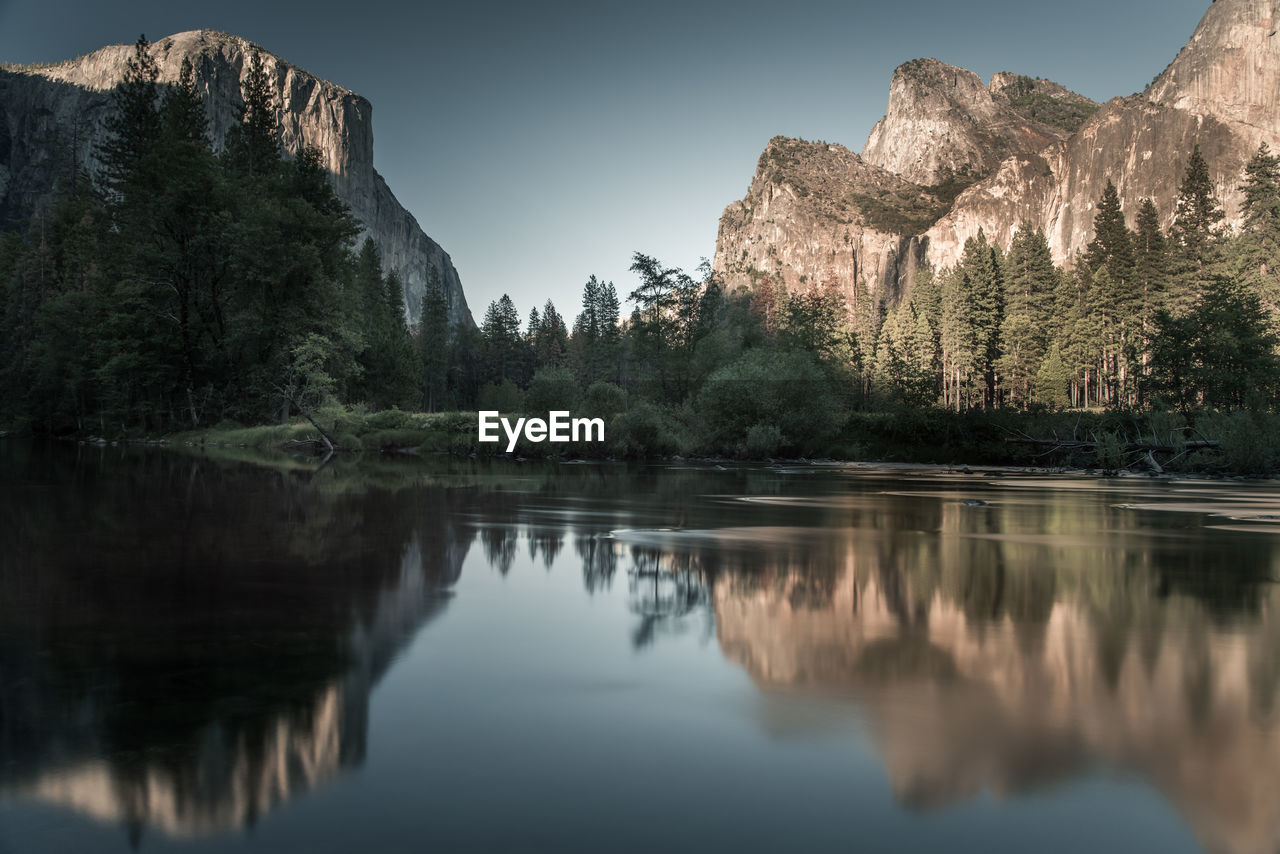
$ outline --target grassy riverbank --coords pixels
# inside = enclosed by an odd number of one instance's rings
[[[745,441],[720,442],[688,408],[663,408],[643,403],[606,419],[605,442],[558,444],[519,442],[513,456],[522,458],[581,459],[709,458],[746,460],[815,459],[980,465],[1061,466],[1113,472],[1126,469],[1151,470],[1150,461],[1169,471],[1229,473],[1263,477],[1280,471],[1280,416],[1242,411],[1193,413],[1097,411],[1026,412],[1007,409],[964,413],[927,409],[847,413],[838,434],[821,443],[781,442],[777,428],[762,424],[749,430]],[[348,408],[331,408],[314,415],[341,454],[400,453],[506,457],[506,442],[479,443],[476,412],[419,413],[390,410],[374,413]],[[170,442],[197,446],[324,453],[328,450],[315,426],[301,417],[283,425],[244,426],[226,423],[169,437]],[[1064,441],[1064,447],[1029,443],[1028,439]],[[1217,442],[1217,448],[1196,448],[1194,442]],[[1157,446],[1150,460],[1141,446]]]

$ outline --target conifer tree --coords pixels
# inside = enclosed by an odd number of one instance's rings
[[[1173,269],[1173,286],[1167,303],[1173,312],[1186,312],[1209,282],[1222,272],[1218,267],[1221,261],[1220,227],[1224,215],[1215,195],[1208,164],[1197,145],[1193,149],[1180,188],[1169,238],[1175,253]]]
[[[1033,380],[1043,360],[1049,338],[1049,318],[1057,277],[1045,234],[1028,222],[1024,222],[1014,237],[1006,260],[1005,311],[1001,329],[1002,353],[996,365],[1010,402],[1023,407],[1031,401]]]
[[[157,103],[157,81],[159,72],[145,35],[141,35],[135,44],[133,55],[127,60],[124,78],[112,94],[114,111],[105,124],[107,134],[99,153],[104,168],[106,187],[117,202],[123,201],[133,194],[152,191],[154,182],[146,181],[143,163],[154,151],[159,139],[160,115]]]
[[[1116,187],[1109,178],[1098,205],[1094,220],[1094,238],[1087,248],[1086,263],[1093,272],[1105,265],[1112,280],[1116,282],[1128,282],[1132,276],[1134,257],[1131,233],[1127,227]]]
[[[450,354],[448,307],[438,268],[432,265],[429,271],[428,280],[423,299],[419,327],[419,345],[422,367],[422,405],[424,410],[430,412],[440,411],[445,405]]]
[[[1280,157],[1272,154],[1264,142],[1245,168],[1245,183],[1240,188],[1244,195],[1243,213],[1244,217],[1243,230],[1236,243],[1234,263],[1235,273],[1239,280],[1257,294],[1268,313],[1272,330],[1280,332]]]
[[[509,295],[503,294],[501,298],[491,303],[487,309],[480,329],[481,337],[480,343],[482,367],[481,382],[492,382],[499,383],[510,380],[519,384],[524,369],[523,346],[518,312]]]
[[[1151,199],[1144,199],[1139,208],[1134,239],[1134,288],[1137,305],[1138,324],[1140,328],[1142,360],[1145,364],[1155,313],[1164,307],[1169,284],[1169,259],[1166,241],[1160,226],[1158,211]]]

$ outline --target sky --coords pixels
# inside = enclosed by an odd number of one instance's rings
[[[569,322],[579,309],[582,286],[591,274],[613,281],[623,298],[638,284],[628,267],[637,250],[689,271],[714,253],[718,218],[726,205],[745,196],[759,155],[774,134],[822,140],[860,151],[872,126],[884,113],[893,68],[910,59],[927,55],[977,72],[984,80],[1001,70],[1049,78],[1099,101],[1140,91],[1174,58],[1209,5],[1209,0],[997,0],[889,2],[698,2],[692,0],[604,3],[306,2],[136,0],[0,0],[0,60],[19,63],[61,60],[108,45],[206,27],[242,35],[297,66],[362,94],[373,103],[375,166],[425,231],[450,253],[477,322],[490,302],[509,293],[524,316],[550,298]]]

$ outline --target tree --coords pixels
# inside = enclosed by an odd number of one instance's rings
[[[635,252],[630,270],[639,276],[641,282],[628,297],[637,305],[629,330],[639,382],[651,389],[655,397],[666,402],[682,400],[688,390],[688,363],[692,357],[695,341],[692,334],[697,328],[697,303],[702,290],[700,284],[679,268],[664,268],[656,258]]]
[[[280,157],[278,118],[273,90],[259,51],[255,49],[250,53],[248,67],[241,82],[244,102],[241,122],[229,131],[225,146],[228,159],[238,173],[253,181],[261,180],[273,172]]]
[[[449,330],[448,307],[438,268],[433,265],[430,269],[422,304],[419,326],[419,346],[422,364],[422,406],[428,413],[443,409],[447,390],[449,358]]]
[[[1115,184],[1108,178],[1094,218],[1094,228],[1095,236],[1087,248],[1086,262],[1092,271],[1096,272],[1098,268],[1105,265],[1112,279],[1118,282],[1128,282],[1132,275],[1134,263],[1132,236],[1126,224]]]
[[[1136,302],[1137,324],[1140,329],[1142,360],[1146,364],[1155,313],[1164,307],[1170,282],[1169,271],[1169,258],[1166,240],[1160,226],[1158,211],[1151,199],[1144,199],[1139,207],[1134,238],[1134,293]]]
[[[1221,259],[1220,225],[1223,219],[1223,212],[1216,198],[1207,162],[1196,144],[1189,159],[1177,200],[1174,219],[1170,232],[1170,242],[1175,250],[1174,287],[1170,297],[1170,308],[1176,312],[1185,311],[1195,302],[1197,296],[1220,271],[1217,266]]]
[[[1240,188],[1244,195],[1243,216],[1243,229],[1235,247],[1234,269],[1241,282],[1258,294],[1271,319],[1271,328],[1280,332],[1280,159],[1263,143],[1246,167],[1244,184]]]
[[[1009,401],[1024,406],[1031,401],[1033,381],[1043,359],[1049,340],[1051,304],[1058,279],[1044,232],[1025,221],[1014,236],[1006,263],[1007,277],[1005,283],[1005,312],[1001,328],[1002,353],[996,365]]]
[[[1154,342],[1148,378],[1151,393],[1160,396],[1184,410],[1196,405],[1227,410],[1247,407],[1264,408],[1274,402],[1280,383],[1280,359],[1275,351],[1280,340],[1269,328],[1267,316],[1257,295],[1227,277],[1216,277],[1187,314],[1175,315],[1161,311],[1157,316],[1158,333]]]
[[[114,111],[105,123],[106,137],[98,153],[103,165],[106,188],[117,203],[154,188],[145,179],[144,162],[153,152],[159,138],[160,116],[157,106],[157,90],[158,68],[150,53],[150,45],[145,36],[141,34],[134,47],[133,55],[127,60],[124,78],[112,94]]]
[[[539,318],[531,319],[531,339],[535,369],[546,366],[561,366],[565,360],[568,348],[568,332],[563,319],[552,302],[548,299]]]
[[[500,299],[491,303],[487,309],[481,327],[481,383],[511,380],[518,383],[524,370],[523,345],[518,311],[508,294],[503,294]]]
[[[1034,383],[1034,399],[1037,403],[1054,408],[1065,408],[1071,405],[1071,390],[1070,373],[1063,359],[1059,346],[1055,343],[1049,350],[1038,369]]]

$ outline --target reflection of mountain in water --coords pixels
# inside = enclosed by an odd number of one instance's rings
[[[287,799],[364,760],[370,691],[421,625],[443,610],[472,536],[448,521],[447,507],[468,501],[466,490],[420,489],[408,496],[377,490],[345,491],[317,476],[269,474],[167,457],[99,479],[95,466],[56,481],[88,488],[82,530],[54,537],[39,529],[46,510],[9,493],[2,511],[30,517],[31,527],[19,525],[24,541],[0,565],[7,595],[0,612],[0,703],[0,744],[7,762],[0,783],[7,792],[74,808],[101,820],[127,823],[135,835],[152,826],[174,835],[197,835],[243,827]],[[76,502],[72,496],[49,495],[48,500]]]
[[[898,798],[921,807],[953,802],[988,788],[999,794],[1015,793],[1073,776],[1098,763],[1139,776],[1166,794],[1211,851],[1272,852],[1280,835],[1280,727],[1276,698],[1280,661],[1280,595],[1273,588],[1255,589],[1255,608],[1226,619],[1195,597],[1170,592],[1160,551],[1078,547],[1073,557],[1052,547],[947,536],[893,543],[873,532],[845,529],[818,548],[802,547],[812,531],[798,528],[790,539],[781,531],[773,564],[750,572],[722,572],[710,582],[721,649],[764,689],[803,688],[852,696],[866,713]]]

